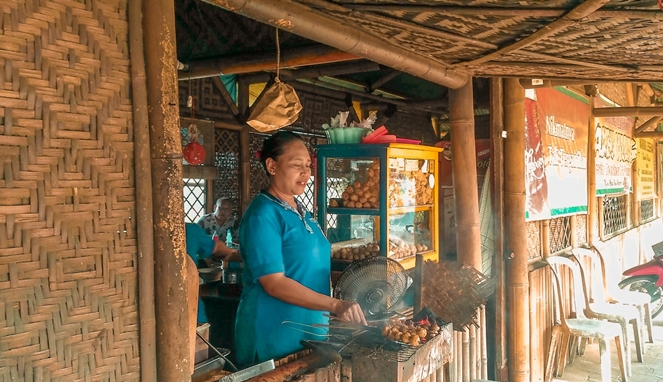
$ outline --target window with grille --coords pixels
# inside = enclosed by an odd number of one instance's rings
[[[627,195],[613,196],[604,196],[602,202],[603,210],[603,235],[606,236],[612,235],[627,229]]]
[[[555,253],[571,247],[571,216],[567,216],[551,219],[549,223],[549,247],[551,253]]]
[[[196,222],[199,218],[205,214],[206,206],[207,185],[205,179],[184,179],[183,195],[184,201],[185,222]]]
[[[654,217],[654,199],[647,199],[649,200],[644,200],[640,201],[640,216],[641,222],[646,222],[650,220]]]

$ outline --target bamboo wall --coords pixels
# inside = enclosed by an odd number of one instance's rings
[[[0,130],[0,381],[135,380],[139,379],[136,246],[134,204],[132,108],[126,1],[108,0],[0,0]]]

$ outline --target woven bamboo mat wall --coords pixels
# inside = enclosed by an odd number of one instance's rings
[[[125,381],[139,379],[136,247],[134,208],[132,120],[126,0],[0,0],[0,205],[0,381]]]

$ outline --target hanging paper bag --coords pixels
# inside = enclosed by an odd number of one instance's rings
[[[302,108],[299,98],[295,91],[291,86],[281,82],[277,77],[274,84],[269,88],[264,91],[254,105],[247,123],[249,125],[258,131],[264,133],[273,131],[292,124],[296,121]]]

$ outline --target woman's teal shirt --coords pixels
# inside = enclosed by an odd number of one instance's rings
[[[326,312],[310,310],[286,303],[268,295],[258,281],[260,277],[271,274],[280,273],[321,294],[330,295],[330,245],[317,222],[308,211],[301,215],[295,208],[265,192],[261,192],[250,204],[243,217],[240,228],[240,240],[242,256],[244,260],[244,286],[237,314],[235,330],[236,358],[239,364],[244,366],[271,359],[277,359],[303,349],[300,340],[305,339],[325,340],[322,336],[308,335],[300,331],[292,329],[292,325],[283,325],[284,320],[307,325],[328,323],[328,319],[322,315]],[[303,328],[308,331],[324,334],[326,330]]]

